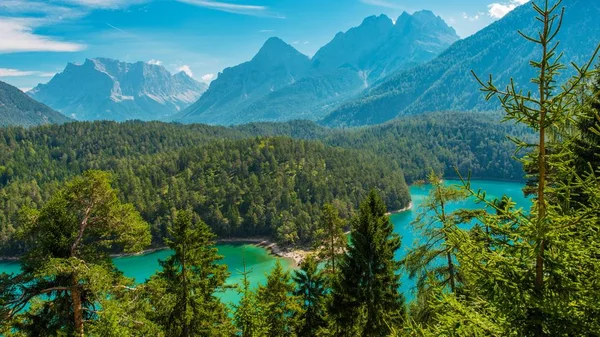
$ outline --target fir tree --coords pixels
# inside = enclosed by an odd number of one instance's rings
[[[454,253],[456,249],[449,240],[448,235],[456,229],[459,224],[465,222],[462,212],[449,212],[447,208],[449,203],[463,200],[466,195],[459,187],[444,186],[441,177],[432,172],[429,176],[429,181],[431,188],[429,195],[422,203],[417,216],[413,224],[422,241],[408,253],[403,262],[404,262],[411,278],[418,278],[417,285],[421,292],[428,283],[438,283],[443,287],[447,287],[450,292],[456,292],[460,277],[459,268],[456,264]]]
[[[226,308],[215,294],[224,289],[225,282],[228,276],[227,266],[218,264],[221,257],[215,247],[215,236],[207,225],[192,212],[188,210],[177,211],[173,224],[168,228],[170,238],[166,240],[168,245],[173,251],[173,255],[160,263],[162,270],[150,279],[147,283],[150,304],[154,309],[153,319],[165,330],[166,336],[180,337],[201,336],[224,336],[229,334],[231,330]]]
[[[336,330],[338,335],[345,336],[382,336],[390,334],[391,327],[402,325],[404,318],[405,312],[403,295],[399,292],[400,282],[399,270],[401,266],[400,262],[396,261],[394,256],[401,244],[399,236],[393,232],[393,226],[386,214],[386,207],[382,200],[373,189],[361,204],[358,214],[352,221],[352,227],[351,240],[340,263],[339,273],[332,289],[333,296],[331,313],[336,321]]]
[[[326,204],[323,206],[321,219],[319,223],[320,228],[317,232],[315,242],[317,246],[316,248],[321,259],[325,260],[328,271],[334,276],[336,273],[336,259],[343,251],[346,246],[347,242],[344,232],[344,221],[339,217],[339,212],[335,206],[331,204]]]
[[[488,212],[480,217],[480,221],[491,229],[490,233],[504,233],[504,235],[489,235],[486,240],[474,240],[469,232],[456,230],[450,238],[458,247],[457,259],[473,293],[469,297],[441,296],[445,310],[439,313],[438,322],[463,329],[468,326],[480,332],[501,329],[503,335],[515,334],[521,336],[550,336],[595,335],[600,328],[598,297],[600,291],[597,282],[600,260],[597,254],[600,244],[594,238],[600,229],[596,209],[600,193],[597,184],[588,185],[573,169],[573,156],[569,148],[575,135],[570,132],[570,126],[580,112],[577,92],[589,72],[591,61],[582,67],[575,66],[576,75],[561,87],[556,84],[559,72],[565,68],[561,63],[556,38],[561,26],[564,11],[559,10],[560,0],[551,5],[547,0],[541,6],[532,2],[542,27],[536,36],[521,35],[540,47],[540,60],[530,61],[537,74],[532,81],[536,87],[535,92],[524,92],[513,82],[504,90],[496,88],[492,78],[487,82],[480,81],[483,90],[491,97],[498,96],[506,114],[506,120],[512,120],[530,127],[536,134],[536,142],[514,139],[518,146],[531,150],[522,159],[524,166],[534,167],[534,196],[530,212],[512,208],[512,202],[497,203],[487,200],[484,192],[473,190],[469,182],[465,180],[465,190],[496,212]],[[572,189],[580,189],[592,206],[574,208],[564,202]]]
[[[312,255],[305,258],[301,265],[300,270],[295,270],[292,277],[296,285],[294,293],[297,297],[300,303],[301,311],[297,314],[300,324],[297,335],[300,337],[307,337],[316,336],[324,330],[327,326],[326,316],[327,284],[325,276],[322,272],[318,270],[318,265],[316,260]]]
[[[248,278],[252,270],[246,270],[246,265],[244,261],[244,269],[240,273],[243,277],[241,285],[238,285],[238,292],[241,296],[239,303],[234,305],[234,322],[238,335],[242,337],[260,337],[266,335],[268,332],[268,327],[263,317],[258,304],[257,294],[250,289],[250,282]]]
[[[266,285],[260,286],[258,290],[258,303],[268,328],[266,335],[271,336],[295,336],[295,332],[297,325],[297,317],[293,314],[301,310],[296,299],[293,295],[294,289],[294,285],[291,281],[291,277],[289,271],[284,271],[283,267],[278,260],[276,265],[268,276]]]

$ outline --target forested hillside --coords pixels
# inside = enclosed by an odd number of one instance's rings
[[[456,177],[455,169],[478,178],[512,180],[523,180],[521,165],[511,159],[516,148],[505,136],[526,134],[524,130],[482,114],[438,113],[398,120],[379,126],[354,130],[330,130],[311,122],[259,123],[230,128],[217,126],[168,124],[157,122],[79,122],[26,129],[16,127],[0,129],[0,218],[2,242],[10,242],[17,225],[17,214],[23,206],[37,206],[46,201],[62,182],[89,169],[107,170],[113,173],[123,200],[133,203],[147,221],[153,224],[154,244],[161,244],[166,224],[170,222],[171,209],[190,205],[222,236],[250,236],[265,235],[298,243],[311,241],[311,227],[320,213],[319,204],[336,200],[348,216],[371,187],[382,191],[387,207],[392,210],[403,208],[409,200],[404,180],[411,182],[425,178],[431,169],[446,173],[446,177]],[[5,254],[19,252],[18,245],[12,244],[5,246]],[[275,135],[307,140],[298,142]]]
[[[395,161],[403,170],[407,181],[412,182],[426,178],[431,169],[441,172],[447,177],[456,177],[456,167],[462,175],[470,173],[473,178],[521,181],[523,177],[521,164],[513,160],[517,148],[506,135],[529,137],[530,131],[511,122],[502,123],[499,114],[440,112],[414,116],[403,117],[381,125],[355,129],[338,130],[321,127],[311,122],[295,121],[283,124],[273,123],[258,123],[239,126],[235,129],[250,134],[273,135],[285,135],[297,138],[318,139],[329,145],[362,150],[378,154],[389,160]]]
[[[243,140],[219,140],[206,135],[186,140],[189,144],[177,140],[161,143],[159,130],[149,139],[140,131],[134,139],[116,123],[75,123],[70,125],[28,130],[22,129],[2,129],[0,177],[0,219],[3,254],[19,253],[19,245],[12,240],[14,232],[18,227],[18,212],[23,206],[37,207],[45,202],[64,180],[90,169],[106,170],[114,174],[115,186],[123,200],[134,205],[152,226],[153,242],[159,246],[166,235],[166,226],[170,223],[173,209],[190,207],[204,218],[219,236],[271,236],[283,242],[302,243],[312,242],[316,219],[320,218],[321,204],[334,201],[349,216],[370,189],[375,188],[383,194],[389,209],[399,209],[408,205],[410,198],[401,169],[395,163],[365,152],[328,147],[318,142],[295,140],[287,138],[251,138]],[[52,135],[43,131],[61,129],[70,131]],[[230,130],[221,129],[226,135]]]

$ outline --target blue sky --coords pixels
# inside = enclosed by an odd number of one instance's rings
[[[172,72],[184,70],[200,81],[209,82],[224,68],[249,60],[268,37],[278,36],[302,52],[311,56],[337,33],[358,25],[366,16],[384,14],[396,19],[404,10],[410,13],[423,9],[432,10],[456,30],[461,37],[467,37],[529,0],[127,0],[0,0],[0,79],[25,90],[48,81],[57,72],[61,72],[68,62],[81,63],[87,58],[108,57],[130,62],[141,61],[159,63]]]

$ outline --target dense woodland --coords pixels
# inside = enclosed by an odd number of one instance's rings
[[[462,188],[442,184],[442,173],[430,170],[428,180],[432,187],[413,224],[423,239],[399,262],[394,253],[403,248],[386,212],[395,202],[408,201],[403,177],[396,162],[364,151],[329,147],[320,142],[271,137],[240,140],[207,140],[205,144],[163,151],[153,148],[95,148],[97,153],[112,152],[113,156],[94,155],[72,167],[82,172],[65,174],[69,155],[48,165],[55,176],[44,183],[48,195],[20,205],[16,237],[23,250],[21,275],[0,275],[0,333],[6,336],[278,336],[533,336],[597,336],[600,329],[600,211],[600,73],[593,70],[593,59],[573,70],[578,74],[561,87],[554,80],[564,68],[556,54],[556,30],[560,30],[561,9],[546,2],[544,7],[533,4],[541,27],[538,35],[524,37],[540,49],[540,58],[530,64],[538,75],[533,81],[539,91],[524,95],[517,85],[500,90],[492,80],[479,82],[488,99],[499,97],[507,122],[520,124],[532,131],[511,138],[524,154],[514,159],[522,164],[532,207],[518,210],[511,198],[489,199],[483,191],[472,189],[468,176],[456,173],[463,182]],[[266,283],[252,288],[248,280],[251,270],[240,270],[244,280],[237,287],[242,299],[230,307],[220,301],[217,293],[225,289],[227,274],[215,247],[215,230],[230,234],[263,218],[252,211],[273,200],[274,216],[299,209],[270,230],[283,241],[306,240],[304,230],[314,230],[315,252],[297,270],[287,271],[279,264],[269,273]],[[161,263],[162,269],[141,285],[135,285],[113,266],[109,254],[116,249],[131,252],[142,250],[159,232],[173,254]],[[29,131],[43,137],[37,129],[9,129],[17,145],[13,155],[25,163],[50,142],[44,139],[37,149],[24,135]],[[146,220],[154,209],[144,203],[155,196],[155,187],[167,201],[164,228]],[[31,171],[22,177],[5,167],[5,190],[21,181],[44,181],[43,172]],[[408,304],[399,289],[403,272],[416,281],[415,299]],[[472,197],[482,205],[480,209],[448,212],[448,204]],[[302,216],[310,216],[313,227],[300,227]],[[89,127],[103,124],[70,124],[62,127]],[[343,232],[348,226],[352,230],[348,239]],[[252,181],[270,183],[266,189]],[[211,228],[204,219],[220,224]],[[213,217],[220,210],[224,220]],[[91,169],[115,169],[112,173]],[[215,195],[200,193],[206,188]],[[257,203],[247,208],[248,199]],[[205,178],[193,177],[199,171]]]
[[[318,142],[280,138],[253,138],[242,140],[206,140],[203,145],[180,146],[174,138],[161,144],[159,135],[145,138],[142,132],[137,135],[143,140],[135,146],[148,154],[133,154],[124,135],[111,134],[110,129],[104,129],[98,142],[82,140],[93,133],[77,129],[95,124],[68,124],[59,128],[75,128],[71,133],[61,133],[64,138],[41,142],[40,146],[21,140],[25,146],[4,152],[14,158],[22,158],[18,164],[13,160],[7,161],[18,165],[4,167],[4,186],[0,191],[0,200],[3,246],[6,254],[18,254],[22,248],[12,235],[19,228],[18,213],[23,206],[38,207],[44,204],[61,185],[62,181],[90,169],[113,171],[115,185],[122,200],[132,204],[152,226],[153,243],[162,246],[167,226],[171,221],[174,209],[191,208],[205,220],[220,237],[271,236],[285,243],[312,243],[315,226],[324,203],[334,202],[347,218],[370,189],[375,188],[381,192],[389,209],[400,209],[409,204],[410,198],[402,172],[395,163],[364,152],[328,147]],[[171,150],[158,152],[153,146],[171,146]],[[66,134],[81,135],[81,143]],[[20,138],[18,132],[7,144]],[[48,143],[58,145],[52,149],[47,148]],[[36,129],[28,130],[18,129],[23,132],[36,132]],[[109,144],[102,142],[110,139]]]
[[[523,176],[520,163],[512,160],[516,147],[505,136],[529,135],[525,130],[499,122],[498,117],[463,113],[438,113],[395,121],[381,126],[356,130],[330,130],[310,122],[268,123],[252,124],[230,128],[201,125],[184,125],[153,122],[79,122],[30,128],[0,128],[0,239],[3,256],[22,253],[22,246],[13,240],[13,235],[18,228],[18,212],[23,206],[40,207],[68,179],[89,169],[104,170],[114,173],[115,186],[124,201],[132,203],[152,226],[153,244],[162,246],[167,224],[172,220],[172,209],[191,206],[212,228],[219,236],[270,236],[287,243],[308,244],[314,240],[312,234],[323,203],[335,201],[347,219],[370,188],[381,191],[389,211],[406,207],[410,199],[404,179],[410,183],[425,178],[430,170],[446,173],[446,177],[456,177],[455,167],[463,174],[471,173],[473,177],[510,180],[520,180]]]

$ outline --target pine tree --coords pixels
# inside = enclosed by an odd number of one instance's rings
[[[191,211],[187,210],[177,211],[173,223],[168,229],[170,238],[166,240],[167,244],[173,251],[173,255],[160,263],[162,270],[150,279],[147,283],[149,301],[154,309],[153,319],[165,330],[166,336],[180,337],[201,336],[225,336],[230,334],[231,328],[226,308],[215,293],[223,290],[228,274],[226,265],[221,265],[217,262],[222,258],[215,247],[215,236],[207,225]]]
[[[268,332],[268,327],[258,304],[257,294],[250,289],[250,282],[248,278],[252,270],[246,270],[246,265],[244,261],[244,269],[240,273],[243,277],[241,285],[238,285],[238,292],[241,296],[239,303],[234,305],[234,322],[238,335],[242,337],[260,337],[266,335]]]
[[[300,303],[301,311],[297,314],[300,324],[297,335],[300,337],[307,337],[316,336],[320,333],[327,327],[326,312],[327,288],[327,281],[323,272],[319,271],[316,259],[312,255],[305,258],[301,265],[300,270],[295,270],[292,277],[296,285],[294,293],[297,297]]]
[[[293,293],[294,291],[294,285],[291,281],[291,277],[289,272],[284,270],[280,262],[278,260],[276,265],[267,277],[267,284],[259,287],[258,292],[258,304],[267,325],[268,331],[266,335],[271,336],[295,336],[295,332],[297,325],[297,320],[294,314],[301,310]]]
[[[446,308],[438,314],[438,322],[448,327],[473,328],[473,331],[503,331],[503,335],[515,334],[521,336],[572,336],[595,335],[600,329],[599,301],[600,288],[597,283],[600,269],[600,243],[589,238],[597,237],[600,226],[596,213],[600,192],[598,185],[587,185],[573,170],[573,159],[570,144],[577,135],[572,133],[570,126],[580,113],[577,92],[589,72],[591,61],[582,67],[575,66],[576,75],[560,88],[556,83],[559,72],[565,68],[560,62],[557,38],[564,13],[559,11],[560,0],[552,5],[546,0],[541,7],[532,2],[542,27],[536,36],[521,35],[540,47],[540,60],[530,61],[537,74],[532,81],[536,87],[536,92],[523,92],[513,81],[505,90],[497,89],[492,78],[487,82],[479,81],[488,98],[498,96],[506,114],[505,119],[522,123],[531,128],[537,136],[533,143],[518,139],[514,139],[519,148],[532,150],[522,158],[525,167],[534,167],[534,196],[530,212],[512,208],[512,201],[500,203],[487,200],[484,192],[473,190],[466,179],[464,189],[493,211],[480,215],[479,219],[493,234],[482,240],[468,231],[457,230],[450,237],[459,248],[455,254],[472,292],[469,297],[445,296],[441,302]],[[572,189],[580,189],[590,202],[590,206],[575,209],[564,202]]]
[[[399,291],[400,283],[399,270],[402,264],[395,260],[395,252],[399,249],[401,244],[399,236],[393,232],[393,226],[386,214],[386,207],[379,195],[373,190],[361,204],[358,214],[352,221],[351,240],[340,263],[338,276],[332,287],[333,298],[330,313],[336,321],[336,334],[342,336],[382,336],[390,334],[391,327],[400,326],[403,322],[405,314],[404,297]]]
[[[417,284],[419,291],[425,291],[425,286],[435,283],[447,288],[450,292],[455,293],[460,279],[459,267],[456,263],[454,254],[456,249],[448,237],[457,227],[461,223],[467,221],[464,217],[464,212],[449,212],[447,208],[449,203],[462,200],[467,196],[459,187],[444,186],[441,177],[431,172],[428,178],[431,188],[429,195],[422,203],[416,218],[412,223],[422,240],[420,244],[409,252],[403,260],[409,273],[409,277],[418,279]]]
[[[576,137],[571,147],[575,158],[574,162],[576,171],[579,177],[591,179],[586,184],[599,183],[600,175],[600,64],[599,64],[593,77],[589,89],[584,91],[584,100],[581,105],[582,111],[579,117],[576,121],[576,126],[579,136]],[[579,202],[590,204],[583,197],[574,193],[574,198]],[[577,206],[574,202],[573,205]]]
[[[322,214],[315,240],[316,249],[320,258],[326,262],[326,266],[331,275],[336,275],[336,260],[343,251],[346,246],[347,242],[344,232],[344,221],[339,217],[339,212],[335,206],[331,204],[325,204],[322,210]]]
[[[43,336],[65,335],[84,336],[86,332],[86,324],[92,325],[108,320],[117,297],[111,295],[130,286],[132,280],[127,280],[115,268],[108,254],[113,249],[121,248],[128,252],[139,251],[150,243],[149,227],[131,205],[122,203],[118,200],[116,191],[111,187],[111,180],[108,173],[97,171],[88,171],[70,181],[39,210],[26,210],[21,217],[22,229],[21,236],[29,250],[21,259],[23,273],[14,277],[2,277],[0,296],[1,311],[0,324],[28,335]],[[126,326],[133,322],[126,311],[122,310],[121,324]],[[21,311],[28,305],[32,306],[25,312]],[[103,309],[98,308],[99,303]]]

